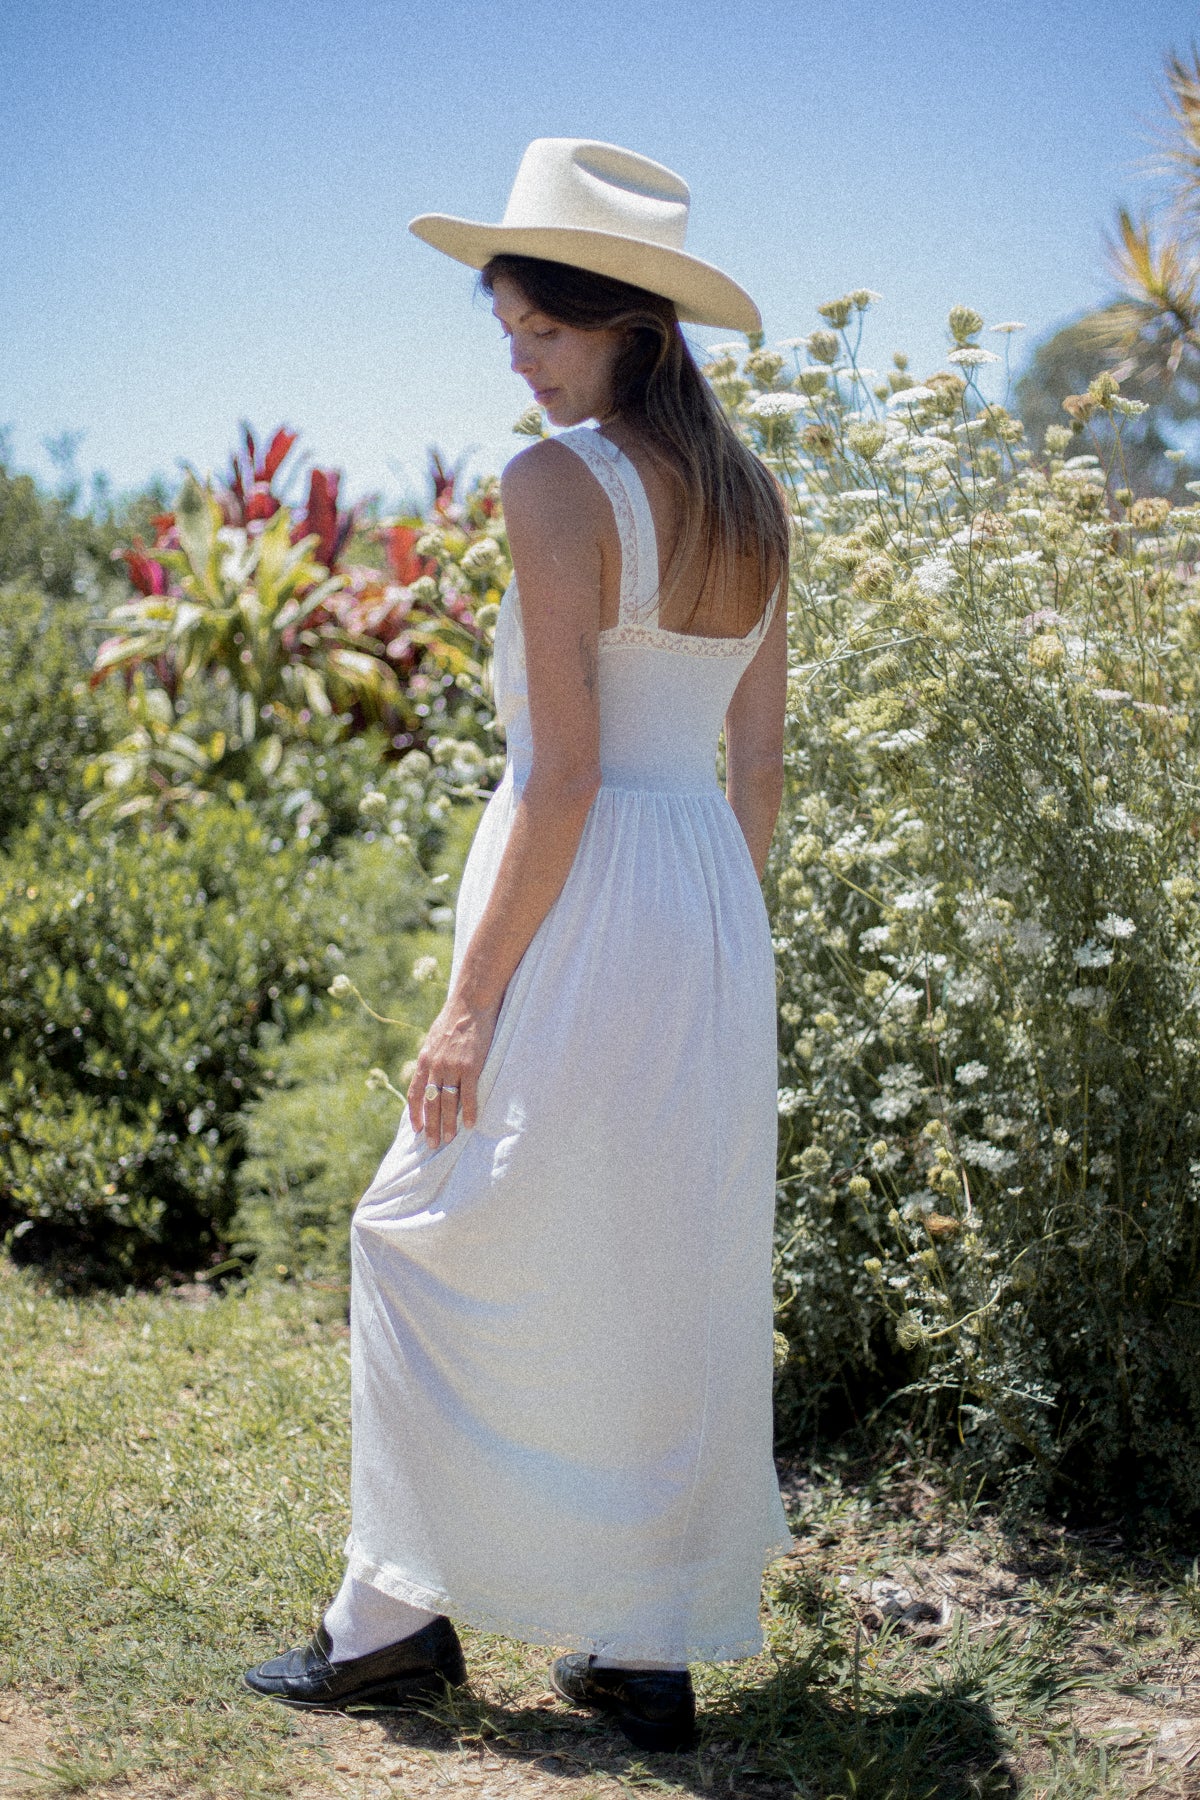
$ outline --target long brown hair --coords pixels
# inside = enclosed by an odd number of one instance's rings
[[[705,595],[721,588],[740,560],[750,559],[759,572],[757,605],[750,625],[762,617],[773,589],[787,573],[790,528],[784,500],[775,478],[734,432],[694,361],[681,330],[674,303],[639,287],[554,261],[505,254],[493,257],[481,271],[480,285],[491,296],[497,276],[510,279],[532,307],[560,323],[586,330],[622,328],[627,337],[614,366],[613,397],[615,415],[635,428],[671,480],[679,498],[682,523],[662,579],[664,589],[698,551],[704,575],[687,622],[691,622]]]

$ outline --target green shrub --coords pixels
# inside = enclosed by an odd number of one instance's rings
[[[57,807],[75,812],[85,799],[85,765],[122,729],[123,709],[115,692],[93,691],[87,681],[94,645],[90,609],[82,599],[54,599],[32,585],[20,584],[0,589],[0,764],[4,768],[0,791],[0,846],[29,816],[38,795],[51,795]]]
[[[335,849],[343,840],[365,834],[368,840],[381,833],[413,849],[422,867],[432,870],[448,837],[456,834],[455,816],[460,802],[486,793],[503,766],[503,755],[486,756],[470,739],[448,736],[431,739],[430,752],[412,749],[396,760],[386,760],[387,744],[378,733],[370,732],[329,745],[297,745],[283,760],[267,793],[254,801],[255,812],[271,835],[298,839],[311,849]]]
[[[350,843],[338,868],[338,954],[331,965],[370,1005],[369,1012],[349,988],[277,1049],[271,1059],[272,1084],[247,1106],[248,1155],[237,1172],[240,1206],[231,1231],[237,1252],[277,1271],[344,1280],[348,1270],[348,1219],[399,1126],[406,1083],[405,1060],[414,1054],[443,997],[452,947],[452,899],[478,810],[459,807],[452,813],[438,863],[427,874],[402,840],[384,830],[373,839]]]
[[[781,987],[780,1319],[794,1349],[780,1392],[786,1430],[796,1433],[881,1403],[926,1411],[983,1475],[1019,1477],[1078,1507],[1164,1506],[1182,1518],[1200,1512],[1200,889],[1197,792],[1198,509],[1106,495],[1105,472],[1071,427],[1055,428],[1039,457],[1023,446],[1021,425],[974,387],[982,321],[965,307],[951,314],[952,366],[917,387],[899,365],[887,380],[857,370],[851,330],[872,296],[835,303],[804,364],[770,352],[713,368],[724,397],[790,488],[796,518],[787,796],[768,875]],[[1136,409],[1108,384],[1077,402],[1115,429]]]
[[[66,499],[45,495],[31,476],[11,472],[5,465],[5,446],[0,440],[0,585],[18,582],[32,585],[60,600],[75,597],[82,567],[93,566],[108,553],[104,530],[90,518],[76,514]]]
[[[67,823],[44,802],[0,862],[0,1229],[11,1229],[19,1255],[51,1262],[65,1279],[142,1279],[163,1268],[194,1268],[219,1254],[234,1203],[233,1172],[242,1150],[240,1109],[267,1076],[262,1053],[308,1015],[327,978],[329,864],[310,857],[302,844],[272,840],[247,808],[215,802],[190,820],[187,831],[103,833],[94,826]]]

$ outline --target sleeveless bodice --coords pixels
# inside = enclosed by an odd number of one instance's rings
[[[657,621],[658,551],[654,523],[643,483],[629,457],[596,428],[576,427],[554,439],[579,454],[612,503],[622,553],[618,622],[599,633],[600,764],[603,785],[681,791],[710,790],[716,786],[716,751],[723,719],[739,679],[757,650],[779,595],[776,590],[763,621],[744,637],[706,637],[663,629]],[[519,788],[528,774],[532,756],[523,629],[515,577],[502,598],[495,636],[494,691],[497,713],[506,731],[509,773]]]

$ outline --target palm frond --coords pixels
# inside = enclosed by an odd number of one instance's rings
[[[1096,342],[1129,360],[1129,369],[1171,383],[1185,358],[1193,361],[1200,356],[1200,268],[1185,237],[1157,231],[1147,218],[1135,219],[1127,209],[1118,211],[1116,234],[1106,240],[1107,260],[1118,289],[1118,300],[1091,317],[1089,324]]]
[[[1164,97],[1169,128],[1161,166],[1173,184],[1174,192],[1168,208],[1170,215],[1177,223],[1195,228],[1200,222],[1200,53],[1193,45],[1190,61],[1174,53],[1168,56],[1165,67],[1166,89]]]

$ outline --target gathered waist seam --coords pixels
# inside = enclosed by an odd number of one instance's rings
[[[607,791],[675,795],[694,797],[725,797],[725,791],[714,774],[711,780],[698,779],[691,782],[665,780],[634,774],[606,773],[602,771],[599,794]],[[519,770],[511,759],[507,763],[500,785],[507,784],[519,792],[528,776],[528,770]]]
[[[658,794],[687,797],[705,797],[724,796],[724,791],[717,782],[692,785],[670,784],[634,778],[603,777],[598,792],[622,792]]]

